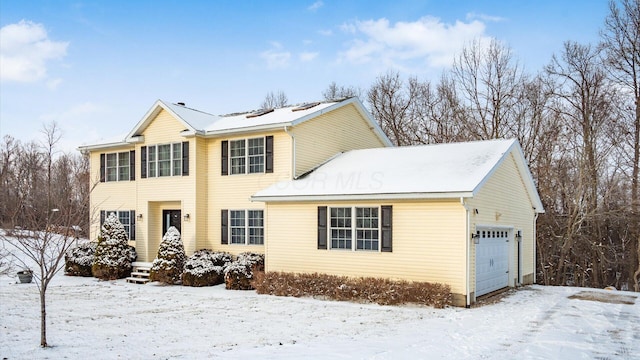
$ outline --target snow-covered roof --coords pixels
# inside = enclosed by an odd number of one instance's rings
[[[213,137],[231,133],[258,131],[287,126],[294,126],[325,113],[349,104],[353,104],[363,117],[369,122],[370,126],[380,139],[388,146],[392,145],[377,123],[372,118],[358,99],[354,97],[340,101],[322,102],[313,103],[306,106],[289,106],[265,112],[257,117],[255,112],[247,112],[228,115],[214,115],[198,110],[190,108],[182,104],[176,104],[158,100],[127,135],[116,142],[112,141],[108,143],[103,142],[96,144],[81,146],[79,150],[90,150],[123,145],[129,143],[135,143],[142,140],[141,135],[154,118],[164,109],[184,125],[185,129],[181,135],[188,136],[198,135],[200,136]]]
[[[492,140],[460,143],[353,150],[338,155],[302,178],[277,183],[253,195],[252,200],[259,201],[294,201],[317,200],[376,199],[439,198],[464,197],[472,197],[511,150],[517,151],[522,163],[519,167],[523,177],[528,180],[527,187],[537,211],[544,211],[517,140]]]

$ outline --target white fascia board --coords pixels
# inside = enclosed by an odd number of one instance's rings
[[[76,149],[81,152],[85,152],[90,151],[107,149],[121,147],[131,146],[131,143],[126,142],[122,141],[123,142],[116,142],[99,144],[83,146],[80,146]]]
[[[203,137],[208,138],[212,138],[224,136],[231,134],[239,134],[261,132],[269,130],[282,130],[286,127],[291,126],[291,122],[282,122],[284,123],[269,124],[252,126],[239,128],[235,128],[219,130],[206,131],[203,135]]]
[[[473,197],[473,192],[453,192],[449,193],[399,193],[377,194],[356,194],[334,195],[310,195],[278,196],[251,196],[250,201],[267,202],[306,202],[329,201],[356,201],[379,200],[404,200],[437,199],[450,199],[469,198]]]

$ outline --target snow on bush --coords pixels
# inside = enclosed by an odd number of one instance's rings
[[[205,286],[213,286],[224,282],[224,268],[230,264],[233,259],[231,254],[224,252],[213,252],[207,249],[203,249],[197,251],[187,259],[182,276],[182,284],[186,286],[192,286],[196,287]]]
[[[76,246],[69,249],[65,255],[65,275],[75,276],[90,277],[92,276],[92,266],[94,259],[97,246],[97,243],[88,241],[83,241]]]
[[[186,259],[186,256],[180,233],[177,228],[172,226],[166,232],[160,245],[156,259],[154,259],[150,272],[150,280],[162,282],[168,284],[176,284],[180,283]]]
[[[254,272],[260,272],[264,271],[264,255],[254,253],[246,252],[238,255],[237,259],[224,269],[225,277],[224,275],[226,289],[239,290],[252,290],[253,288],[251,282]]]
[[[92,273],[94,277],[104,280],[111,280],[129,277],[132,269],[132,259],[135,260],[135,248],[133,251],[129,245],[127,235],[123,225],[119,221],[115,213],[111,213],[105,220],[98,237],[98,241],[92,266]]]

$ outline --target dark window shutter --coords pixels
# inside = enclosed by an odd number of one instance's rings
[[[106,211],[102,210],[100,212],[100,225],[101,227],[104,223],[106,218]]]
[[[327,249],[327,206],[318,206],[318,224],[317,249]]]
[[[147,148],[146,146],[142,146],[141,149],[141,178],[146,178],[147,176]]]
[[[135,220],[136,222],[136,214],[135,210],[131,210],[130,213],[130,229],[129,240],[134,241],[135,241],[136,237],[136,225]]]
[[[273,136],[266,136],[265,141],[265,172],[268,173],[273,173],[273,143],[274,139]]]
[[[182,175],[184,176],[188,176],[189,174],[189,142],[188,141],[182,143]]]
[[[104,152],[101,154],[100,155],[100,182],[105,182],[105,174],[106,170],[105,168],[106,164],[105,161],[106,161]]]
[[[384,252],[392,252],[392,206],[381,206],[382,218],[381,251]]]
[[[222,149],[221,164],[221,175],[228,175],[228,140],[227,142],[226,140],[221,142]]]
[[[228,244],[228,210],[223,209],[222,211],[221,209],[221,244]]]
[[[131,150],[130,153],[130,180],[135,180],[135,150]]]

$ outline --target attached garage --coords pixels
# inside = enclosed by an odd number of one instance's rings
[[[343,153],[299,179],[278,183],[254,194],[251,200],[266,202],[265,237],[266,271],[302,273],[322,273],[355,277],[367,276],[395,279],[444,283],[451,287],[454,304],[468,307],[479,296],[507,287],[533,283],[535,279],[535,222],[538,214],[544,211],[521,149],[516,140],[494,140],[462,143],[356,150]]]

